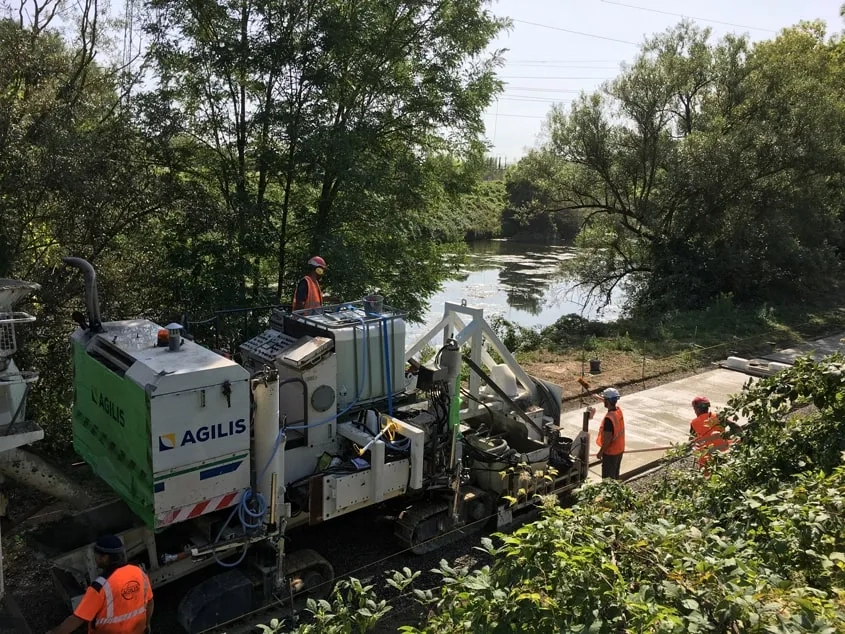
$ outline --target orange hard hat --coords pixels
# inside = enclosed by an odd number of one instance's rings
[[[710,407],[710,402],[708,398],[702,396],[698,396],[693,399],[691,405],[695,408],[702,407],[702,406],[706,407]]]

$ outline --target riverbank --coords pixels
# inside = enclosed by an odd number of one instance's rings
[[[564,386],[564,408],[579,408],[583,389],[577,382],[582,376],[594,391],[612,385],[626,392],[637,391],[688,376],[730,356],[759,356],[843,329],[845,325],[845,297],[838,297],[824,306],[813,305],[753,308],[738,307],[725,300],[699,312],[681,312],[648,320],[623,319],[612,322],[589,321],[573,315],[565,316],[540,331],[527,329],[499,320],[497,330],[510,350],[516,350],[517,361],[531,374]],[[591,373],[591,360],[599,363],[600,373]]]

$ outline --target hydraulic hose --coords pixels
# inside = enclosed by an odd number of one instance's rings
[[[390,349],[387,325],[387,318],[383,316],[381,318],[381,326],[384,345],[385,369],[387,380],[387,393],[388,415],[393,416],[393,395],[392,376],[390,360]]]

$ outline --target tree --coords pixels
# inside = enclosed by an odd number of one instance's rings
[[[561,183],[566,182],[566,171],[572,167],[544,148],[532,150],[517,163],[508,170],[506,176],[506,187],[508,194],[508,205],[503,217],[503,233],[509,236],[519,236],[525,234],[546,239],[559,239],[571,241],[576,237],[585,216],[584,211],[569,209],[566,205],[566,196],[561,194],[558,190]]]
[[[60,8],[58,1],[22,2],[18,19],[0,19],[0,276],[31,280],[41,284],[36,309],[38,320],[24,353],[23,365],[41,370],[41,380],[32,397],[32,410],[48,431],[49,444],[66,449],[70,397],[67,337],[72,330],[69,313],[83,303],[79,276],[61,266],[61,256],[81,256],[92,262],[102,273],[103,314],[132,316],[157,307],[158,290],[167,287],[166,273],[161,270],[156,244],[162,232],[160,220],[177,193],[147,157],[144,140],[138,133],[122,100],[124,87],[120,70],[104,57],[107,22],[95,0],[80,3],[78,13],[63,13],[66,35],[57,30],[54,22]]]
[[[195,180],[224,201],[229,231],[219,235],[238,256],[228,267],[238,280],[240,304],[245,300],[249,260],[255,262],[275,252],[275,300],[284,299],[308,254],[319,253],[329,261],[329,285],[346,296],[356,296],[376,287],[392,295],[390,300],[417,311],[442,278],[439,265],[442,250],[435,242],[440,229],[430,221],[425,195],[431,188],[432,164],[425,157],[447,152],[465,158],[480,152],[481,113],[500,86],[492,74],[499,58],[484,53],[488,42],[506,23],[488,12],[482,0],[430,0],[411,5],[397,0],[271,2],[251,0],[198,5],[180,0],[156,0],[148,30],[155,40],[150,52],[160,79],[159,88],[148,96],[150,121],[159,136],[162,152],[173,156],[174,144],[184,151],[171,166],[175,173]],[[418,263],[411,272],[402,262]]]
[[[599,93],[581,96],[568,112],[557,106],[549,116],[549,139],[543,151],[562,164],[553,195],[557,211],[586,213],[578,241],[585,254],[576,264],[584,282],[607,298],[618,283],[626,284],[633,305],[665,307],[696,306],[721,293],[730,293],[740,301],[807,294],[824,288],[839,268],[842,150],[843,124],[840,40],[827,40],[820,24],[807,24],[783,31],[775,40],[750,47],[746,39],[729,36],[714,45],[709,43],[709,31],[685,23],[648,41],[633,64]]]

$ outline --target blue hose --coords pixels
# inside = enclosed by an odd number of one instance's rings
[[[385,368],[387,379],[387,393],[388,415],[393,416],[393,396],[392,377],[390,361],[390,350],[387,325],[387,318],[382,315],[381,320],[382,333],[384,344]]]
[[[252,511],[247,504],[253,497],[252,489],[245,489],[238,504],[234,507],[215,538],[214,545],[218,544],[223,533],[236,514],[245,533],[260,528],[263,523],[267,510],[267,502],[263,495],[257,492],[254,497],[258,505],[258,510]],[[290,430],[303,430],[327,424],[335,420],[349,411],[358,403],[364,388],[368,367],[368,347],[366,343],[367,325],[362,317],[356,316],[362,327],[362,371],[361,378],[355,398],[345,409],[324,420],[304,425],[286,427]],[[270,458],[258,477],[259,482],[263,479],[285,437],[285,429],[280,429]],[[212,549],[212,553],[217,564],[223,567],[233,568],[243,563],[249,545],[245,545],[240,556],[235,562],[227,563],[220,560],[217,555],[216,550]],[[385,353],[388,370],[389,411],[392,415],[392,391],[386,335],[386,319],[383,318],[382,328],[385,335]],[[408,450],[398,443],[392,447],[399,451]]]

